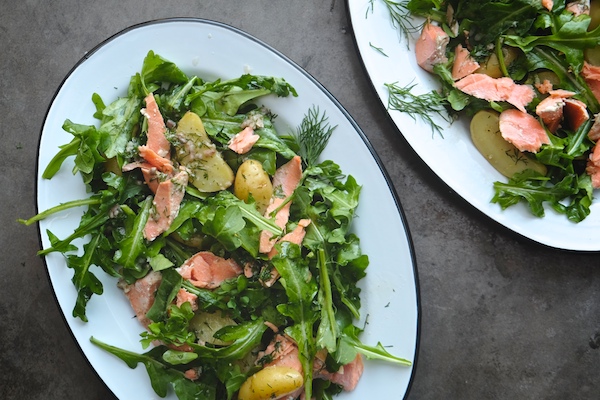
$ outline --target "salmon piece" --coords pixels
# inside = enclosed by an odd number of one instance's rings
[[[147,145],[143,145],[138,147],[139,152],[141,157],[149,164],[155,167],[162,172],[169,174],[173,172],[173,165],[170,159],[161,156]]]
[[[183,288],[181,288],[178,292],[176,296],[176,305],[177,307],[181,307],[184,303],[189,302],[191,306],[193,311],[195,311],[198,309],[198,305],[197,300],[198,300],[198,296],[194,294],[189,292]]]
[[[549,96],[542,100],[536,107],[536,113],[543,121],[546,128],[554,134],[559,128],[563,118],[563,112],[565,101],[563,98],[551,96]]]
[[[561,89],[549,91],[550,96],[541,101],[536,108],[536,113],[542,120],[546,126],[551,132],[555,133],[564,119],[567,123],[568,127],[573,130],[577,130],[589,117],[586,106],[583,102],[570,98],[577,93]]]
[[[157,189],[160,182],[160,175],[156,167],[153,167],[148,164],[148,167],[142,167],[141,169],[144,179],[144,181],[151,191],[156,194]]]
[[[129,300],[139,322],[146,328],[152,321],[146,317],[146,314],[150,309],[154,303],[155,298],[155,294],[159,287],[163,276],[158,272],[152,271],[144,277],[132,284],[123,286],[124,293]]]
[[[502,111],[499,118],[499,125],[501,134],[504,139],[511,143],[521,151],[527,151],[535,153],[540,149],[542,144],[549,144],[550,140],[545,130],[537,119],[528,113],[513,109]]]
[[[188,379],[193,381],[198,379],[200,376],[200,375],[197,369],[192,369],[194,368],[190,369],[189,369],[184,372],[184,377]]]
[[[546,79],[542,82],[538,82],[534,84],[534,85],[538,91],[542,94],[546,94],[550,92],[552,90],[553,86],[551,82],[547,79]]]
[[[137,168],[141,169],[144,179],[144,183],[150,188],[153,193],[156,193],[157,188],[160,181],[160,175],[158,169],[154,166],[146,162],[137,161],[131,163],[125,164],[122,168],[122,172],[128,172],[133,170]]]
[[[565,99],[568,98],[572,97],[577,94],[574,92],[562,89],[553,89],[548,92],[552,97]]]
[[[323,378],[341,386],[344,391],[351,391],[355,389],[361,377],[364,370],[364,363],[361,354],[358,354],[353,361],[343,366],[335,373],[328,373],[322,374]]]
[[[548,11],[552,11],[553,5],[554,5],[553,0],[542,0],[542,6],[548,10]]]
[[[183,278],[188,280],[196,287],[208,289],[214,289],[220,286],[222,282],[228,279],[234,278],[243,273],[242,268],[232,259],[226,259],[215,255],[211,252],[205,251],[197,253],[184,262],[177,270]]]
[[[597,100],[600,101],[600,66],[595,66],[588,63],[584,61],[584,65],[581,73],[586,83],[587,84]]]
[[[445,54],[447,45],[449,42],[449,36],[443,29],[438,26],[427,23],[424,26],[420,36],[415,43],[415,52],[417,63],[420,67],[429,72],[433,72],[434,65],[441,63],[446,63],[448,60]]]
[[[571,12],[572,13],[576,16],[583,15],[589,15],[590,13],[590,0],[576,0],[570,2],[566,4],[566,10]]]
[[[169,158],[170,150],[170,144],[166,138],[165,134],[166,130],[166,126],[153,94],[151,93],[145,97],[146,108],[141,110],[141,112],[146,118],[148,123],[147,138],[147,146],[161,157]]]
[[[589,119],[589,115],[586,104],[581,101],[574,99],[564,99],[565,104],[564,108],[564,112],[565,120],[568,126],[571,130],[576,131],[584,123]]]
[[[302,177],[302,166],[300,156],[295,156],[288,162],[277,169],[273,178],[273,195],[265,213],[266,218],[271,218],[271,214],[282,205],[287,197],[291,196],[298,185]],[[271,232],[267,231],[262,231],[260,236],[259,251],[262,253],[269,253],[275,244],[276,240]],[[291,202],[287,202],[275,215],[275,224],[281,228],[284,229],[289,219],[289,213]]]
[[[264,351],[258,353],[257,358],[257,362],[267,361],[262,367],[277,366],[285,366],[296,370],[301,373],[304,372],[299,357],[299,351],[296,342],[285,334],[276,334]]]
[[[185,194],[185,189],[187,185],[189,177],[188,173],[184,169],[172,177],[159,183],[153,201],[153,210],[144,227],[144,235],[147,240],[152,241],[168,229],[179,212],[180,204]]]
[[[600,113],[594,116],[594,122],[589,132],[588,133],[588,138],[594,142],[599,140],[600,138]]]
[[[286,234],[277,241],[277,243],[286,242],[290,242],[299,245],[301,245],[303,239],[306,233],[305,228],[311,223],[311,219],[303,219],[299,221],[297,226],[290,232]],[[261,281],[264,286],[270,287],[279,279],[280,275],[278,271],[274,267],[270,271],[270,278],[265,281]],[[278,253],[275,247],[273,247],[268,254],[268,258],[271,259]]]
[[[253,128],[247,125],[242,131],[232,137],[228,144],[229,149],[230,149],[238,154],[244,154],[248,152],[258,140],[259,140],[260,136],[255,134]]]
[[[452,78],[455,80],[459,80],[473,73],[480,68],[480,64],[471,58],[469,51],[460,44],[455,48],[455,57],[452,69]]]
[[[586,167],[586,173],[591,177],[592,183],[593,188],[598,189],[600,188],[600,146],[596,145],[593,150],[589,157]]]
[[[532,87],[528,85],[521,85],[516,83],[509,77],[493,78],[485,74],[474,73],[456,82],[455,87],[465,93],[478,98],[489,101],[504,101],[509,103],[516,107],[520,111],[525,112],[525,106],[531,102],[536,95]]]

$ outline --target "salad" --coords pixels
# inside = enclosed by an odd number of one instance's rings
[[[596,116],[600,109],[600,66],[599,49],[600,31],[598,27],[599,5],[588,1],[538,1],[526,0],[469,2],[460,0],[448,1],[412,0],[399,2],[383,0],[389,11],[394,26],[407,37],[417,35],[413,49],[418,65],[438,78],[440,90],[420,95],[413,94],[414,84],[403,86],[393,83],[386,84],[389,93],[388,108],[421,117],[431,125],[434,132],[444,133],[431,116],[438,115],[450,121],[456,118],[469,118],[472,142],[486,160],[508,180],[493,183],[495,193],[491,201],[505,209],[519,203],[526,203],[533,216],[544,217],[546,205],[575,222],[580,222],[589,215],[595,189],[600,188],[600,148],[594,145],[600,137],[600,123],[596,124]]]
[[[87,322],[86,306],[92,296],[103,294],[102,282],[91,271],[94,264],[112,277],[129,301],[143,331],[140,340],[146,352],[140,355],[90,337],[94,344],[122,359],[131,368],[144,364],[156,395],[163,397],[173,390],[179,399],[246,399],[305,398],[328,399],[343,390],[353,390],[363,372],[362,356],[409,366],[410,362],[389,353],[379,342],[373,347],[360,342],[361,328],[354,325],[360,310],[360,288],[356,285],[366,274],[369,258],[361,253],[359,238],[350,230],[361,188],[352,176],[346,176],[332,160],[318,161],[334,129],[316,106],[307,111],[300,126],[288,135],[279,135],[274,126],[275,113],[255,103],[264,95],[297,96],[296,90],[283,79],[246,74],[236,79],[207,81],[197,76],[189,77],[174,64],[150,50],[139,73],[131,77],[127,95],[107,105],[96,93],[92,98],[100,126],[65,121],[62,128],[73,135],[73,141],[62,146],[43,172],[43,178],[52,179],[67,158],[74,157],[74,172],[80,173],[90,197],[61,204],[22,222],[28,225],[74,207],[88,207],[78,226],[70,236],[61,239],[47,230],[51,245],[38,254],[64,253],[78,295],[72,315]],[[73,241],[83,238],[90,240],[78,250]]]

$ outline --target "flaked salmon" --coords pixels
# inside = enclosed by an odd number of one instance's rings
[[[552,11],[552,9],[554,5],[553,0],[542,0],[542,6],[548,10],[548,11]]]
[[[193,311],[194,311],[198,310],[198,306],[197,299],[198,301],[198,296],[194,294],[189,292],[183,288],[181,288],[178,292],[176,296],[175,302],[177,307],[181,307],[186,302],[190,303],[192,310]]]
[[[593,141],[595,142],[599,140],[600,138],[600,121],[599,116],[600,114],[596,114],[594,117],[594,122],[588,133],[588,138]]]
[[[452,69],[452,78],[455,80],[459,80],[473,73],[480,68],[480,64],[474,60],[471,56],[469,51],[460,44],[455,48],[455,56]]]
[[[565,9],[568,11],[572,12],[575,16],[584,15],[589,15],[590,13],[590,0],[575,0],[567,3]]]
[[[600,189],[600,146],[596,145],[593,150],[589,157],[586,168],[586,172],[591,178],[592,182],[592,186],[596,189]]]
[[[545,125],[551,132],[555,133],[560,126],[563,119],[564,114],[565,100],[575,95],[577,93],[561,89],[551,90],[552,85],[548,91],[549,96],[542,100],[536,107],[536,114],[541,118]]]
[[[597,100],[600,101],[600,66],[595,66],[588,63],[584,61],[584,65],[582,69],[581,74],[587,84]]]
[[[140,323],[146,328],[152,321],[145,316],[154,303],[155,298],[155,294],[162,280],[162,275],[158,272],[152,271],[144,277],[138,280],[134,283],[130,285],[124,285],[122,288],[132,307]]]
[[[549,131],[555,133],[561,125],[563,118],[563,111],[565,103],[562,97],[548,96],[536,106],[536,113],[542,120]]]
[[[175,218],[178,214],[181,202],[185,194],[185,189],[187,185],[189,177],[187,171],[181,170],[174,176],[159,183],[158,184],[153,200],[153,208],[144,228],[144,235],[147,240],[151,241],[155,239],[169,228]]]
[[[548,94],[553,88],[553,84],[547,79],[545,79],[541,82],[536,82],[534,85],[538,91],[542,94]]]
[[[499,125],[501,134],[504,139],[511,143],[521,151],[526,151],[534,153],[540,150],[542,144],[549,144],[550,140],[545,130],[537,119],[528,113],[513,109],[508,109],[501,113],[499,119]]]
[[[271,218],[274,211],[278,210],[275,215],[275,222],[280,228],[284,229],[289,219],[290,201],[283,205],[287,198],[292,195],[302,178],[302,169],[301,158],[295,155],[291,160],[277,169],[273,177],[273,195],[265,213],[266,218]],[[259,250],[262,253],[269,253],[275,244],[277,239],[273,237],[272,233],[268,231],[261,231]]]
[[[177,270],[183,278],[188,280],[196,287],[208,289],[214,289],[220,286],[222,282],[228,279],[234,278],[243,273],[242,268],[232,259],[226,259],[207,251],[203,251],[197,253],[184,262]]]
[[[148,126],[147,133],[147,146],[161,157],[169,158],[170,150],[170,144],[165,136],[166,126],[155,99],[152,92],[145,97],[146,109],[141,109],[141,113],[146,117]]]
[[[415,44],[415,51],[417,63],[420,67],[429,72],[433,72],[433,67],[437,64],[442,63],[446,63],[448,59],[445,54],[447,46],[449,42],[449,35],[440,27],[430,23],[426,23],[423,27],[420,37],[417,40]]]
[[[169,173],[173,172],[173,165],[170,159],[164,157],[155,151],[151,149],[148,145],[143,145],[138,148],[140,155],[147,163],[156,168],[160,171],[165,173]]]
[[[568,128],[574,131],[578,130],[581,125],[587,121],[590,117],[585,103],[581,101],[574,99],[568,98],[564,100],[565,104],[564,109],[564,119],[567,124]]]
[[[463,78],[455,83],[455,87],[465,93],[483,100],[492,101],[504,101],[509,103],[516,107],[519,111],[526,112],[525,107],[535,98],[535,93],[532,87],[528,85],[521,85],[516,83],[509,77],[493,78],[485,74],[478,73],[474,73]]]
[[[333,373],[325,371],[320,372],[316,377],[330,381],[341,386],[344,391],[351,391],[355,389],[364,371],[364,363],[361,354],[358,354],[353,361],[341,367],[338,371]]]
[[[230,149],[238,154],[243,154],[247,153],[260,138],[260,136],[254,133],[254,129],[250,126],[246,126],[242,131],[232,137],[228,144],[229,149]]]
[[[291,232],[287,233],[277,241],[277,243],[286,242],[295,243],[293,244],[301,245],[303,240],[306,233],[306,227],[311,223],[311,219],[301,219],[298,224]],[[270,287],[279,279],[280,275],[278,271],[273,267],[269,272],[270,276],[269,279],[261,281],[264,286]],[[275,245],[268,254],[268,258],[271,259],[278,253]]]

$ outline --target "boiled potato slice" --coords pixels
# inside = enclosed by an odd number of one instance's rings
[[[234,195],[243,201],[247,202],[250,195],[255,199],[257,210],[263,215],[269,203],[273,193],[273,187],[269,177],[258,160],[248,159],[240,165],[235,177],[234,186]]]
[[[215,332],[226,326],[236,325],[235,321],[230,318],[219,313],[198,312],[190,321],[190,326],[195,332],[198,340],[206,343],[210,343],[214,345],[226,345],[229,344],[214,337]]]
[[[181,164],[189,169],[190,173],[190,183],[202,192],[214,192],[226,189],[232,185],[234,179],[234,175],[232,170],[224,160],[220,152],[217,151],[215,146],[207,135],[200,117],[196,114],[192,112],[187,112],[178,123],[176,131],[176,136],[179,142],[176,146],[177,152],[176,157]]]
[[[291,393],[297,390],[303,386],[304,382],[302,374],[293,368],[282,366],[271,366],[263,369],[250,376],[242,385],[238,394],[238,400],[268,400],[278,398]]]
[[[526,169],[532,169],[546,175],[546,168],[543,164],[520,151],[513,145],[505,140],[501,135],[499,127],[499,113],[489,110],[481,110],[473,118],[470,125],[471,136],[474,144],[477,149],[494,168],[503,175],[510,178],[516,173],[524,171]]]
[[[482,64],[479,69],[476,70],[475,73],[480,73],[485,74],[493,78],[500,78],[504,76],[504,75],[500,67],[500,64],[496,53],[492,53],[488,58],[485,63]],[[519,53],[517,49],[512,47],[503,47],[502,51],[504,59],[504,63],[507,67],[518,57]]]

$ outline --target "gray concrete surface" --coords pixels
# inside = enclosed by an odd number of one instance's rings
[[[600,255],[564,252],[549,249],[518,237],[481,215],[445,186],[414,153],[390,123],[363,72],[346,15],[345,3],[341,0],[175,1],[1,0],[0,23],[0,112],[2,208],[0,212],[2,253],[0,268],[0,399],[111,399],[111,394],[97,377],[72,339],[55,302],[42,260],[36,256],[38,237],[37,228],[18,225],[15,220],[35,213],[34,184],[38,136],[49,102],[64,77],[85,52],[103,40],[132,24],[163,17],[192,16],[217,20],[241,28],[283,52],[321,82],[343,104],[365,132],[388,169],[405,210],[414,243],[419,272],[422,310],[421,344],[414,383],[408,399],[600,399],[600,351],[592,339],[600,335]]]

